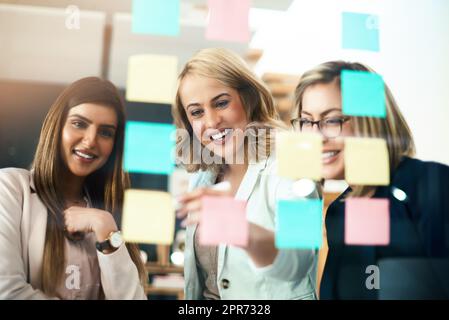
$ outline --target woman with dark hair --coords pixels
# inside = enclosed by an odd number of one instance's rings
[[[116,222],[121,214],[124,190],[128,184],[128,178],[122,170],[125,116],[123,104],[116,88],[111,82],[90,76],[77,81],[64,90],[51,107],[45,119],[31,170],[9,168],[0,170],[0,260],[0,299],[146,299],[142,284],[145,279],[145,271],[136,245],[124,244]]]

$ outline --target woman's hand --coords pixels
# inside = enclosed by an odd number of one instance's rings
[[[179,204],[179,208],[177,211],[177,217],[184,220],[180,223],[184,227],[190,225],[198,224],[200,220],[200,213],[202,209],[202,196],[229,196],[231,195],[229,191],[223,191],[215,190],[208,188],[199,188],[189,193],[187,193],[177,198]]]
[[[271,264],[274,260],[278,252],[278,251],[275,247],[274,232],[270,230],[261,227],[253,223],[249,223],[249,234],[248,245],[241,248],[245,249],[257,267],[262,267]],[[182,226],[198,224],[200,220],[200,213],[202,209],[202,196],[231,196],[230,191],[221,191],[204,188],[199,188],[192,192],[185,194],[177,199],[179,203],[180,207],[177,211],[177,217],[184,219],[181,223]]]
[[[101,242],[107,239],[110,233],[118,230],[117,226],[112,216],[109,212],[103,210],[92,208],[88,208],[72,206],[64,211],[64,215],[66,230],[70,233],[81,232],[85,233],[94,232],[96,237],[97,241]]]

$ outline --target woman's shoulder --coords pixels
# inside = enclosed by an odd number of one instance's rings
[[[395,180],[413,180],[412,183],[416,183],[416,182],[424,179],[425,180],[432,178],[439,180],[448,180],[443,178],[449,178],[449,166],[438,162],[432,161],[425,161],[414,158],[407,157],[403,157],[400,163],[396,169],[394,175]],[[449,183],[449,180],[444,182]]]
[[[25,183],[29,183],[31,175],[31,171],[25,169],[19,168],[4,168],[0,169],[0,181],[6,183],[6,182],[13,183],[18,183],[22,184]]]
[[[280,176],[278,173],[278,162],[274,153],[267,158],[268,159],[263,160],[261,174],[264,182],[269,190],[269,193],[276,197],[285,198],[285,199],[302,197],[314,199],[317,198],[321,198],[321,188],[318,182],[307,179],[301,179],[297,180]],[[304,191],[304,194],[300,196],[294,191],[296,190],[295,186],[301,186]],[[309,190],[309,193],[305,192]]]
[[[212,171],[207,170],[203,171],[204,170],[199,170],[199,171],[192,173],[189,179],[189,183],[188,190],[191,191],[195,189],[196,188],[200,187],[213,185],[215,180],[216,176]]]
[[[5,208],[10,208],[5,210],[2,214],[11,214],[15,211],[12,208],[16,207],[17,204],[22,202],[25,194],[30,192],[31,188],[31,172],[27,170],[23,169],[15,168],[5,168],[0,170],[0,197],[1,205]]]

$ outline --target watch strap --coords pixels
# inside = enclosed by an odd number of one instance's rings
[[[103,252],[106,250],[108,250],[112,249],[112,247],[110,243],[109,239],[107,239],[101,242],[96,241],[96,247],[98,251]]]

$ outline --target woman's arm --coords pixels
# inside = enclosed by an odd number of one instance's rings
[[[99,264],[101,271],[101,281],[106,300],[143,300],[147,299],[142,284],[141,284],[137,268],[131,258],[125,244],[122,244],[114,253],[105,254],[97,252]]]
[[[263,272],[266,276],[287,281],[298,280],[306,276],[314,266],[316,262],[316,250],[279,250],[275,248],[275,243],[274,232],[259,226],[253,223],[249,223],[249,241],[248,246],[244,248],[253,262],[255,272]],[[181,225],[193,225],[199,223],[200,219],[199,215],[201,211],[201,198],[206,195],[213,196],[228,195],[226,192],[213,190],[205,188],[199,188],[177,199],[181,203],[181,207],[177,213],[177,217],[184,219]],[[275,194],[282,193],[283,187],[280,191],[276,190]]]
[[[130,256],[125,244],[122,244],[118,249],[104,253],[97,251],[98,260],[101,272],[101,282],[106,299],[118,300],[141,299],[147,299],[143,287],[140,280],[137,268]],[[119,230],[111,214],[106,211],[92,208],[72,207],[65,210],[64,215],[67,231],[72,232],[94,232],[97,241],[101,242],[105,240],[111,232]]]
[[[29,187],[29,179],[23,179],[9,170],[4,169],[0,171],[0,273],[0,300],[9,300],[18,299],[22,300],[29,299],[57,299],[49,297],[39,290],[34,289],[27,281],[27,273],[25,269],[25,263],[22,258],[23,246],[27,246],[27,243],[22,243],[21,234],[22,204],[24,200],[24,189]]]

